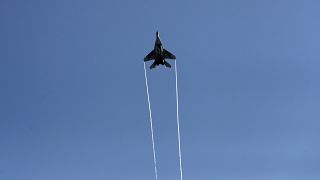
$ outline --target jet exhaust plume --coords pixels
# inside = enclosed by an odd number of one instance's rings
[[[175,60],[175,69],[176,85],[176,108],[177,120],[177,124],[178,140],[178,144],[179,156],[179,160],[180,176],[180,180],[184,179],[183,178],[182,167],[181,148],[180,131],[180,124],[179,120],[180,122],[179,113],[179,100],[178,95],[179,97],[178,92],[178,82],[177,69],[177,65]]]
[[[153,124],[152,115],[150,99],[148,84],[148,81],[147,76],[145,63],[144,63],[145,79],[146,88],[147,94],[148,104],[149,112],[150,126],[151,132],[152,144],[153,152],[154,168],[156,180],[158,180],[157,168],[156,153],[155,148],[154,137]]]

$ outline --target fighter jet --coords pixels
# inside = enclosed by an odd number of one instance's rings
[[[156,35],[156,39],[155,43],[154,48],[144,59],[145,63],[147,61],[154,60],[154,62],[150,67],[150,69],[152,69],[161,64],[161,65],[165,65],[166,67],[171,68],[171,66],[167,61],[166,63],[165,59],[171,59],[175,60],[176,59],[175,55],[174,55],[165,49],[163,47],[159,36],[159,32],[157,30]]]

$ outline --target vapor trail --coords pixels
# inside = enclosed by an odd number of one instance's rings
[[[178,84],[177,69],[177,65],[175,60],[175,69],[176,85],[176,105],[177,123],[178,139],[178,145],[179,155],[179,159],[180,175],[180,180],[182,180],[183,179],[182,166],[181,149],[180,134],[180,133],[179,112],[179,107],[178,90]]]
[[[157,167],[156,155],[154,139],[153,124],[152,115],[150,99],[149,93],[148,82],[147,76],[145,63],[144,62],[145,77],[146,87],[148,103],[149,112],[150,124],[151,134],[152,140],[153,156],[154,164],[154,168],[156,180],[158,180]]]

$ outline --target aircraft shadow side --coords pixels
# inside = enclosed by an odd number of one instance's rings
[[[170,59],[175,60],[176,58],[177,57],[168,51],[169,50],[164,49],[159,36],[159,32],[157,30],[156,35],[156,39],[155,43],[154,48],[144,59],[145,63],[147,61],[154,60],[154,62],[150,67],[150,69],[152,69],[161,64],[161,65],[165,65],[167,68],[171,68],[171,65],[164,59]]]

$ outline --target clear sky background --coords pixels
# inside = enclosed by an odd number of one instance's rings
[[[121,0],[54,0],[1,0],[0,5],[0,180],[150,180],[154,178],[151,140],[143,65],[143,58],[153,48],[156,30],[160,30],[160,35],[165,47],[177,56],[180,100],[180,113],[184,180],[320,180],[320,70],[320,2],[316,0],[279,0],[275,1],[243,0],[158,1],[142,0],[137,1]],[[174,70],[159,67],[152,71],[148,71],[158,159],[159,180],[179,180],[178,152],[175,112]]]

